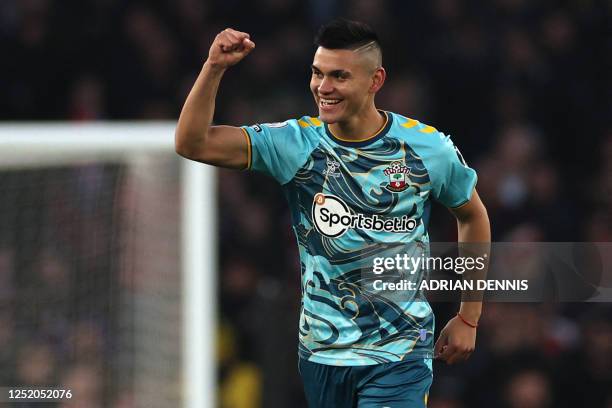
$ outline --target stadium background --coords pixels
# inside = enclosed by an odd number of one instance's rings
[[[229,26],[250,33],[258,48],[223,78],[215,121],[235,125],[277,121],[316,112],[307,87],[316,26],[338,15],[369,22],[381,36],[388,79],[377,99],[377,106],[413,117],[451,134],[468,162],[479,172],[478,190],[489,211],[495,241],[610,241],[612,237],[612,166],[610,1],[599,0],[536,1],[520,0],[469,1],[437,0],[427,2],[298,0],[221,1],[3,0],[0,6],[0,120],[67,120],[71,121],[175,119],[217,32]],[[119,359],[125,340],[117,340],[116,292],[127,287],[138,297],[139,286],[134,278],[123,276],[117,264],[122,232],[108,227],[118,202],[114,189],[122,170],[110,164],[48,171],[0,172],[3,189],[0,216],[0,384],[70,384],[85,396],[82,407],[133,406],[132,390],[123,381],[135,369],[129,358]],[[299,281],[297,256],[284,197],[273,181],[261,175],[221,170],[219,174],[219,227],[220,245],[218,357],[220,405],[225,408],[305,406],[297,371],[296,354]],[[488,407],[612,407],[612,312],[608,304],[488,304],[485,308],[476,352],[468,363],[453,367],[437,365],[430,408]],[[442,207],[432,214],[431,239],[445,242],[455,238],[455,223]],[[452,314],[454,305],[436,304],[438,327]],[[176,201],[178,192],[168,187],[167,206]],[[67,205],[69,193],[80,198]],[[19,228],[22,219],[32,228]]]

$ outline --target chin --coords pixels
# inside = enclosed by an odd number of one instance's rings
[[[337,119],[334,117],[326,115],[325,116],[324,114],[319,116],[319,119],[323,122],[329,125],[329,124],[333,124],[337,122]]]
[[[319,111],[319,119],[323,122],[328,124],[333,124],[339,122],[339,115],[335,114],[332,114]]]

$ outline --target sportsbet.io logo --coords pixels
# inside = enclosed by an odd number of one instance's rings
[[[315,195],[312,208],[312,217],[317,231],[326,236],[332,238],[336,238],[341,236],[349,229],[357,229],[381,232],[386,232],[401,233],[412,232],[417,226],[417,221],[407,216],[388,218],[376,215],[355,214],[339,197],[320,193]]]

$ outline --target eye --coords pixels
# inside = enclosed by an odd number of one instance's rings
[[[317,71],[314,71],[313,70],[312,75],[318,79],[322,79],[323,78],[323,74],[322,73]]]

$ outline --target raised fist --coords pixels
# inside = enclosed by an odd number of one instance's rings
[[[252,51],[255,47],[255,43],[250,40],[250,34],[227,28],[216,36],[210,48],[207,62],[217,67],[225,69],[236,64]]]

